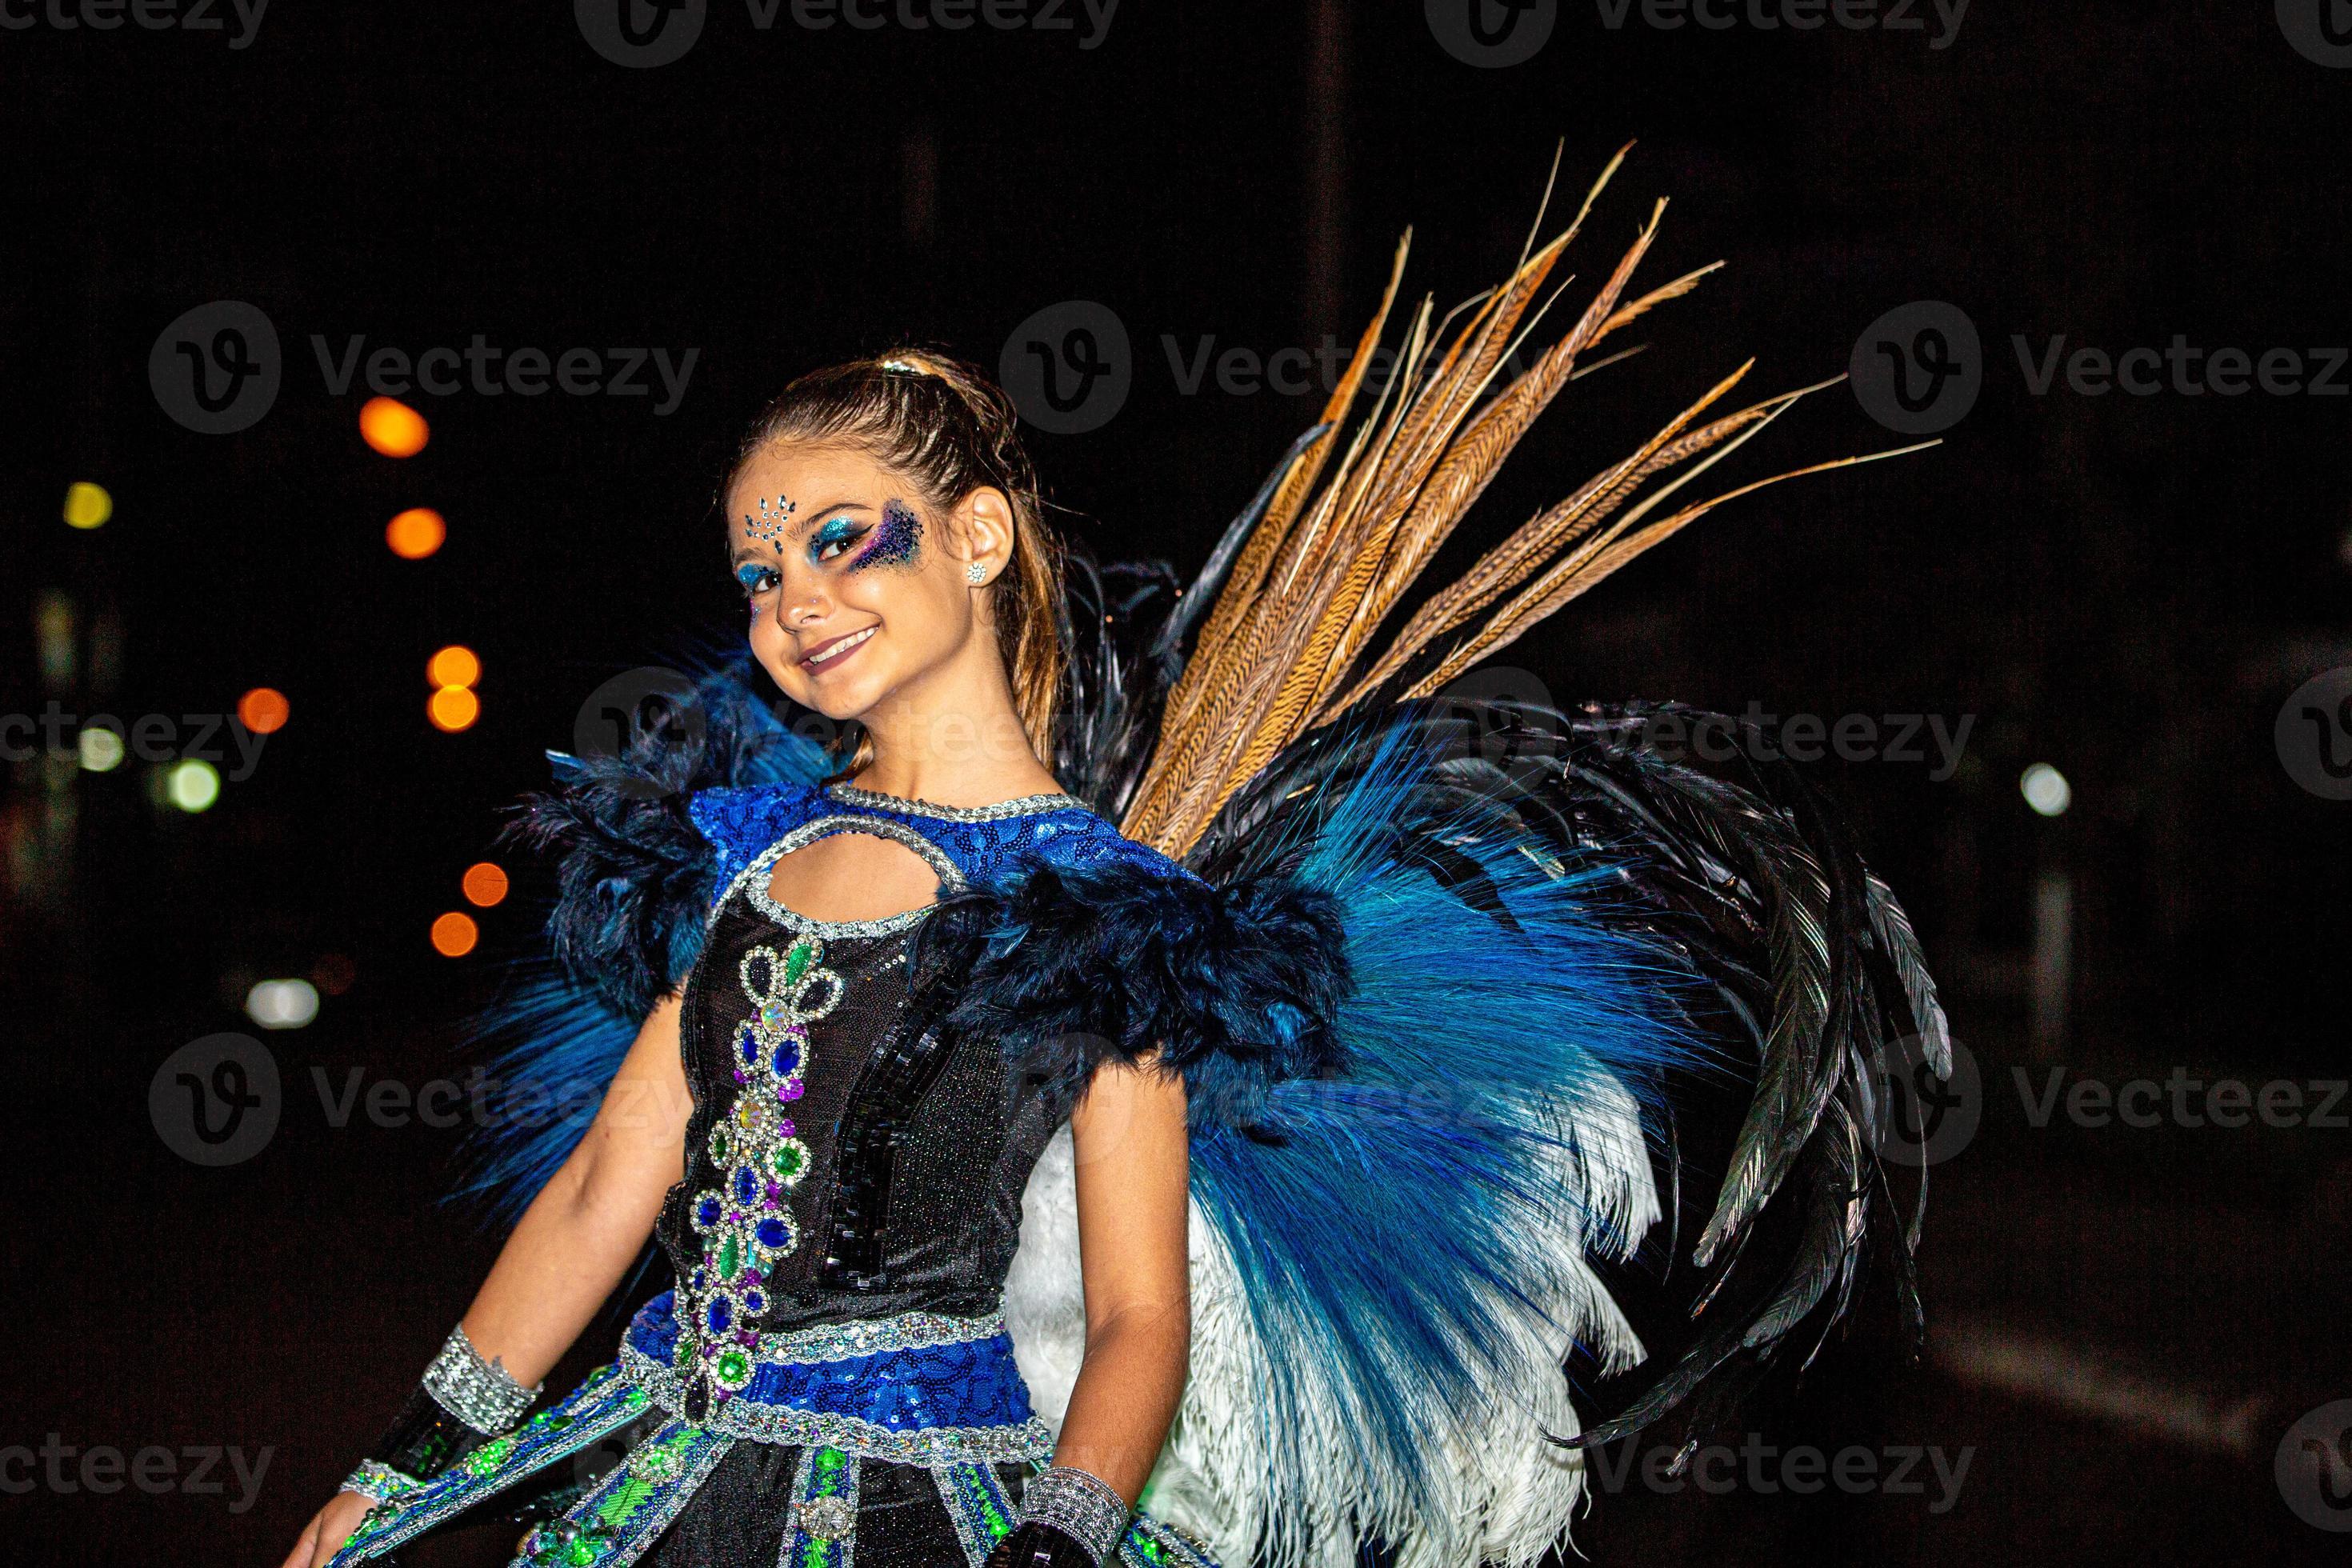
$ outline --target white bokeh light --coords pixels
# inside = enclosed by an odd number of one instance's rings
[[[310,981],[299,979],[276,979],[257,982],[250,988],[246,1000],[246,1011],[254,1023],[266,1029],[299,1028],[315,1019],[320,1006],[319,993]]]
[[[2031,808],[2042,816],[2054,817],[2065,813],[2072,802],[2072,788],[2065,777],[2053,766],[2043,763],[2035,763],[2025,769],[2020,780],[2021,792]]]

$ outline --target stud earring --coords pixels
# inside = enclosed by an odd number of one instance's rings
[[[987,579],[987,569],[982,563],[975,563],[967,565],[967,580],[973,584],[980,584]]]

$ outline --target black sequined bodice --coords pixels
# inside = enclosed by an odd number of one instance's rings
[[[994,1310],[1017,1241],[1022,1190],[1055,1126],[1042,1099],[1018,1089],[987,1041],[948,1042],[908,1027],[909,921],[878,931],[853,928],[882,922],[782,922],[741,888],[720,905],[686,994],[682,1029],[686,1068],[696,1107],[688,1130],[688,1177],[667,1199],[658,1232],[687,1296],[707,1294],[724,1262],[760,1272],[750,1312],[732,1326],[767,1331],[920,1310],[971,1317]],[[805,1044],[782,1047],[800,1056],[795,1098],[772,1100],[778,1123],[766,1147],[786,1149],[782,1162],[746,1160],[747,1125],[765,1115],[762,1089],[786,1079],[745,1058],[761,1048],[756,1026],[766,999],[818,970],[835,977],[808,989]],[[772,1226],[758,1265],[712,1256],[711,1235],[766,1200],[781,1205],[785,1225]],[[799,945],[803,974],[789,975]]]

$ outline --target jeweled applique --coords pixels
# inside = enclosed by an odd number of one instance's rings
[[[758,1321],[769,1309],[768,1281],[777,1262],[796,1249],[801,1237],[786,1199],[810,1169],[811,1156],[789,1112],[803,1095],[809,1025],[833,1011],[846,991],[840,974],[822,965],[823,939],[803,933],[781,953],[768,945],[754,946],[739,962],[739,981],[755,1011],[738,1026],[731,1054],[737,1095],[709,1133],[708,1151],[723,1184],[694,1194],[688,1218],[705,1246],[700,1265],[680,1289],[679,1338],[673,1365],[689,1382],[688,1419],[701,1420],[715,1399],[723,1401],[748,1384],[757,1365]]]

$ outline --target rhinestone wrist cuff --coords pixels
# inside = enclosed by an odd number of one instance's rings
[[[371,1459],[362,1462],[352,1474],[342,1482],[339,1490],[361,1493],[379,1504],[400,1497],[422,1485],[421,1480],[381,1461]]]
[[[422,1385],[436,1404],[485,1437],[496,1437],[511,1429],[543,1389],[543,1384],[525,1390],[498,1360],[485,1362],[471,1343],[460,1324],[452,1333],[425,1373]]]
[[[1125,1500],[1108,1483],[1086,1470],[1056,1465],[1030,1479],[1023,1494],[1022,1521],[1054,1527],[1075,1541],[1099,1567],[1118,1546],[1131,1516]]]

